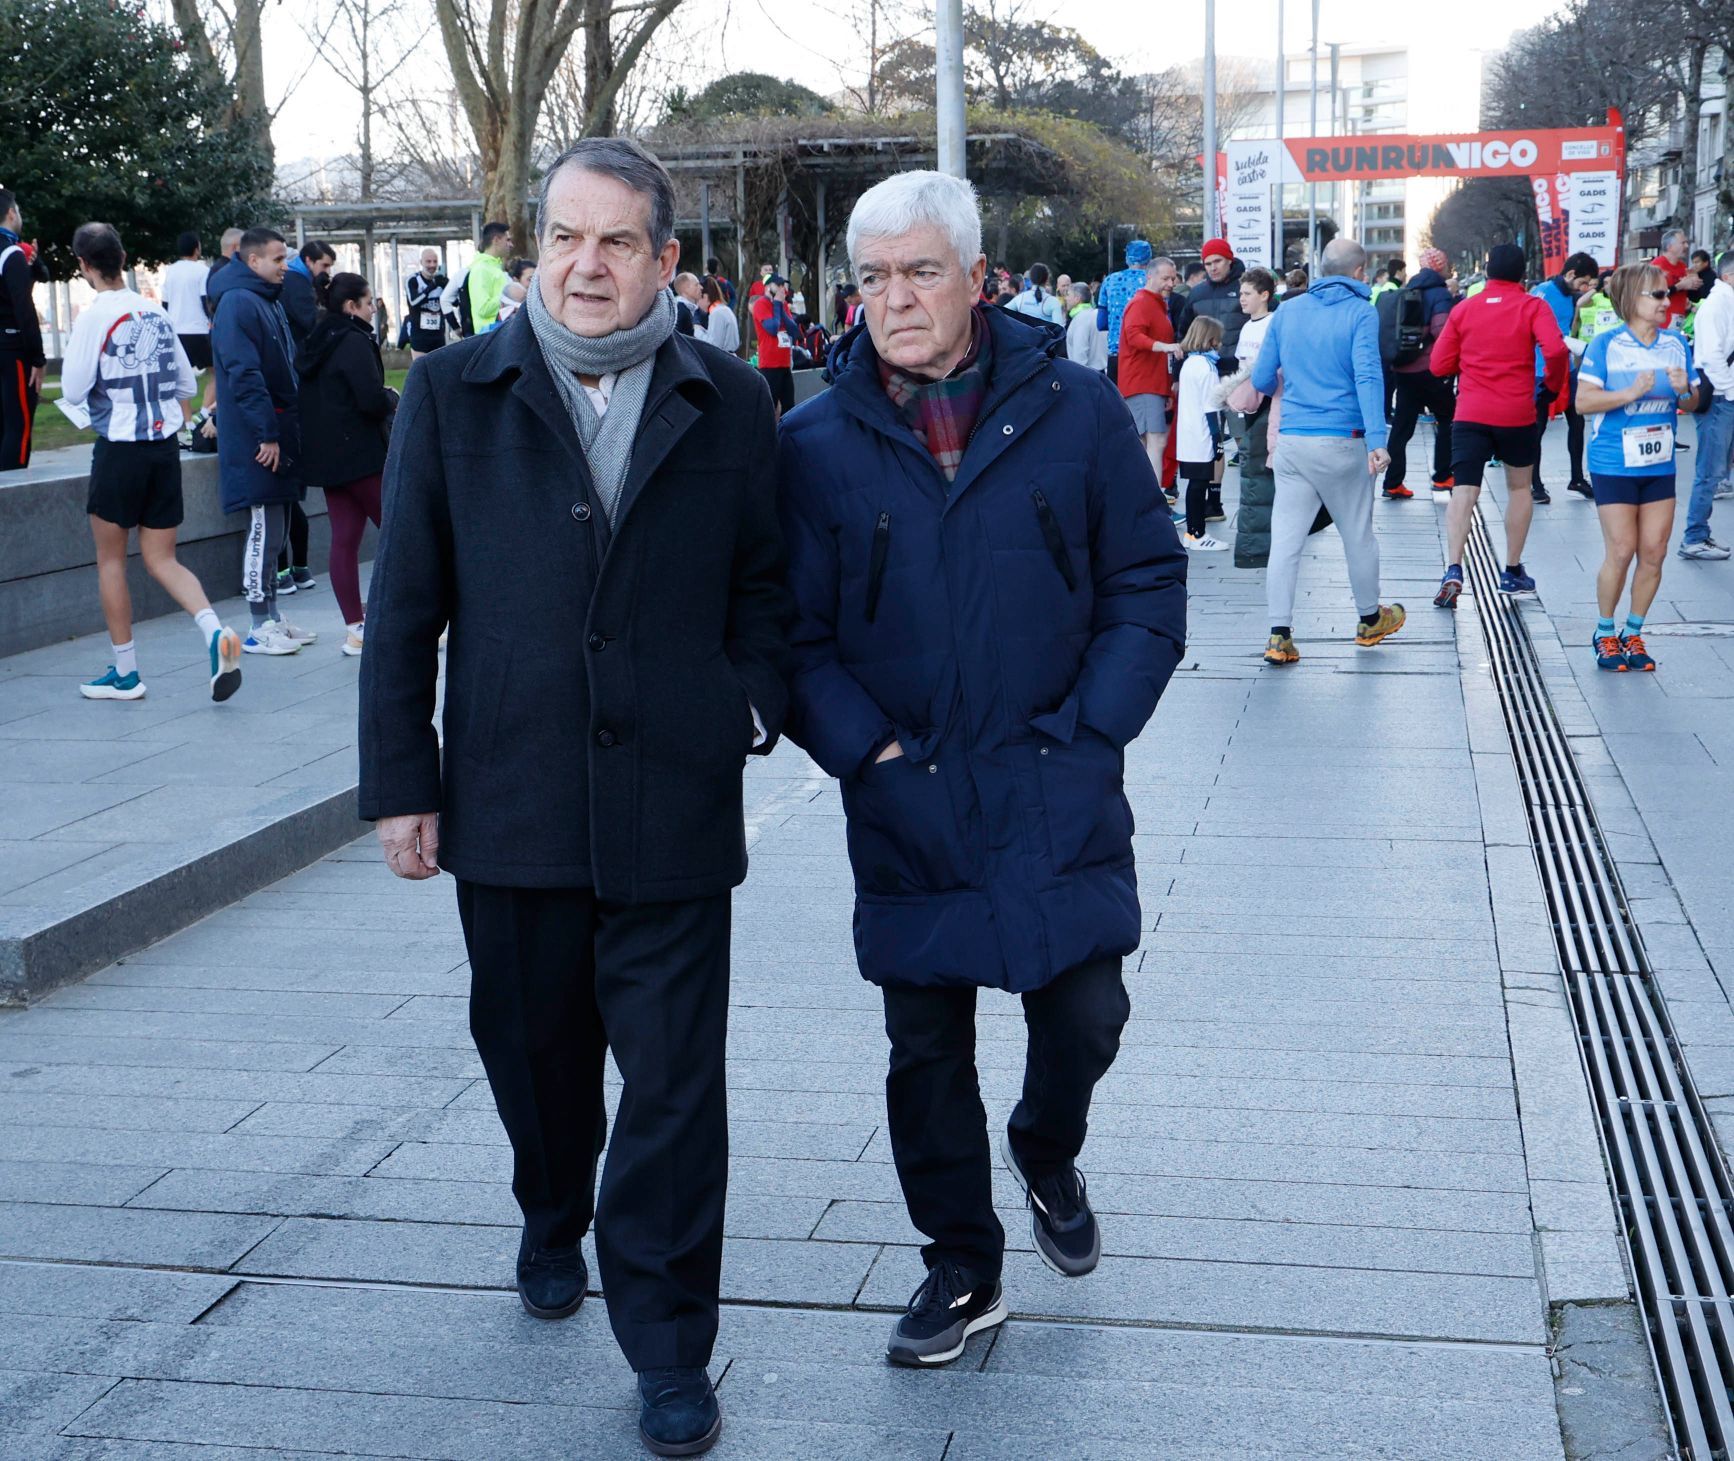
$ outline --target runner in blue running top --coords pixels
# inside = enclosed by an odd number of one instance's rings
[[[1657,592],[1675,510],[1675,455],[1678,408],[1694,399],[1691,346],[1682,334],[1668,327],[1668,280],[1651,264],[1616,269],[1609,283],[1608,295],[1623,324],[1596,337],[1586,349],[1580,370],[1578,408],[1588,423],[1587,460],[1607,551],[1597,582],[1600,619],[1592,641],[1599,668],[1617,672],[1657,668],[1641,637],[1644,617]],[[1635,555],[1630,607],[1623,629],[1617,628],[1614,615]]]

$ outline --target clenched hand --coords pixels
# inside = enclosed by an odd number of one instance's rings
[[[438,826],[436,813],[388,816],[378,820],[376,831],[388,866],[397,876],[410,880],[421,880],[438,875]]]

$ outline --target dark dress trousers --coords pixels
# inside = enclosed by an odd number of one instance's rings
[[[765,387],[750,367],[678,335],[659,348],[614,526],[607,525],[565,406],[522,311],[503,327],[420,359],[409,374],[388,459],[361,688],[361,816],[438,812],[441,867],[455,875],[472,966],[471,1026],[514,1152],[514,1186],[532,1247],[572,1248],[589,1227],[596,1161],[604,1143],[603,1059],[611,1048],[625,1083],[595,1218],[601,1278],[615,1334],[634,1369],[706,1364],[715,1337],[727,1155],[723,1056],[727,999],[729,891],[745,877],[741,774],[758,714],[773,745],[785,715],[785,596],[773,484],[774,419]],[[442,744],[433,727],[439,634],[450,623]]]

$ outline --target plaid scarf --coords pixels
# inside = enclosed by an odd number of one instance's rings
[[[948,482],[954,481],[987,392],[991,355],[988,331],[979,309],[972,312],[972,341],[963,358],[947,376],[939,380],[922,379],[878,359],[878,368],[884,390],[906,424],[932,457]]]

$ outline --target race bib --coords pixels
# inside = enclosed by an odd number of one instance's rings
[[[420,315],[420,329],[429,332],[439,332],[442,328],[442,319],[439,313],[435,312],[423,311]]]
[[[791,338],[787,331],[778,331],[776,339],[779,347],[785,348],[789,348],[792,343]]]
[[[1654,472],[1671,466],[1674,453],[1674,430],[1671,424],[1657,424],[1625,427],[1622,431],[1623,460],[1626,468],[1644,468]]]

